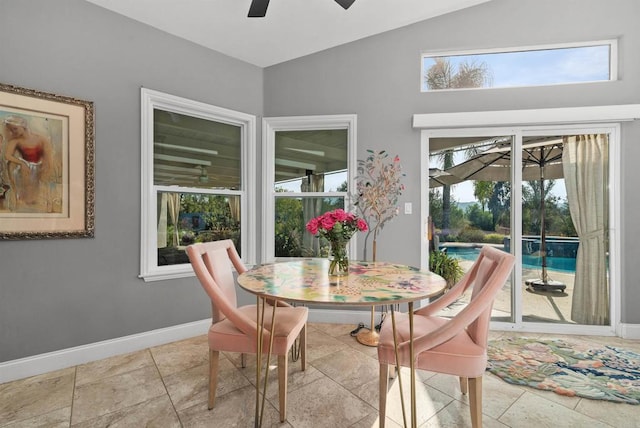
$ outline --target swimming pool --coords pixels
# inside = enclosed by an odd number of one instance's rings
[[[575,274],[576,258],[558,257],[553,257],[547,256],[547,269],[562,272]],[[462,247],[452,246],[450,247],[442,247],[440,249],[447,248],[447,253],[455,258],[470,261],[475,261],[480,253],[480,247]],[[529,255],[524,254],[523,257],[523,268],[528,269],[541,269],[541,257]],[[505,249],[502,247],[496,247],[502,250]]]

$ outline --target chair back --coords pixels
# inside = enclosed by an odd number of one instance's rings
[[[461,281],[465,289],[473,285],[470,303],[463,311],[476,312],[477,316],[467,327],[467,332],[476,344],[486,347],[490,320],[494,299],[508,279],[514,264],[515,259],[513,255],[489,246],[484,246],[481,251],[477,260]]]
[[[228,318],[238,328],[247,334],[252,334],[257,330],[254,322],[237,310],[237,301],[234,276],[231,267],[233,266],[239,274],[245,272],[246,268],[237,252],[232,240],[222,240],[203,243],[193,244],[187,247],[186,251],[197,278],[210,298],[212,307],[212,322],[216,323]]]

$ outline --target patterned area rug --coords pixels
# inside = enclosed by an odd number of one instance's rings
[[[509,383],[552,391],[558,394],[633,404],[640,404],[640,354],[611,346],[601,345],[570,339],[557,339],[553,340],[533,339],[521,337],[495,340],[489,341],[488,352],[489,361],[487,370]]]

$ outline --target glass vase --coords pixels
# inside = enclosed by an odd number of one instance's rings
[[[332,241],[330,245],[328,257],[329,263],[329,275],[338,276],[343,276],[348,275],[349,260],[348,257],[348,241]]]

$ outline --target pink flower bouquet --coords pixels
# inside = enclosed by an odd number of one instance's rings
[[[363,232],[368,230],[368,226],[366,222],[352,213],[348,213],[341,209],[337,209],[330,211],[310,220],[306,225],[306,229],[315,236],[326,238],[329,242],[345,242],[349,240],[357,230]]]

